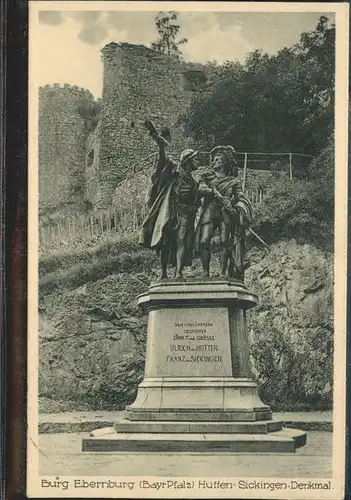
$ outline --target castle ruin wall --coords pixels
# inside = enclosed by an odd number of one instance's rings
[[[85,183],[84,176],[87,133],[84,119],[79,112],[78,107],[82,102],[94,102],[94,98],[90,91],[77,86],[54,84],[39,88],[39,145],[38,157],[39,169],[39,198],[40,208],[45,211],[55,210],[62,205],[75,204],[84,198]]]
[[[156,147],[144,126],[145,119],[151,119],[159,129],[166,127],[170,130],[172,138],[172,149],[179,151],[187,147],[196,147],[193,141],[184,135],[181,119],[196,91],[197,77],[199,88],[205,79],[202,65],[179,61],[141,45],[136,45],[111,43],[102,50],[104,65],[102,107],[100,116],[99,149],[99,195],[96,203],[101,208],[109,206],[116,186],[140,159],[155,151]],[[187,78],[187,73],[195,78],[195,83]]]

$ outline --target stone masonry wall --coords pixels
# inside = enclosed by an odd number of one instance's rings
[[[39,197],[41,210],[54,209],[63,204],[71,203],[73,204],[84,196],[85,185],[84,176],[87,133],[84,120],[78,109],[80,104],[84,102],[94,102],[94,97],[88,90],[75,86],[54,84],[39,88]]]
[[[99,121],[96,127],[89,135],[87,141],[85,159],[85,198],[94,206],[96,205],[96,201],[99,194],[100,166],[100,139],[101,121]]]
[[[39,89],[39,180],[40,208],[44,211],[54,211],[68,205],[75,210],[83,203],[82,208],[86,209],[88,201],[94,209],[108,208],[113,201],[117,184],[130,175],[136,163],[157,150],[144,125],[145,119],[151,119],[159,129],[169,127],[172,138],[171,150],[177,157],[184,148],[189,147],[204,150],[203,145],[194,143],[184,132],[182,118],[192,99],[206,84],[210,69],[199,64],[180,61],[140,45],[110,43],[102,51],[104,61],[103,92],[98,124],[92,132],[87,123],[89,107],[97,104],[91,92],[76,86],[53,84]],[[250,169],[246,184],[247,189],[262,188],[269,174],[263,171],[259,174]],[[238,159],[241,168],[243,163],[243,154]],[[81,112],[82,105],[86,109]]]
[[[168,127],[172,135],[172,146],[176,151],[193,145],[184,135],[180,121],[195,92],[204,84],[205,76],[201,65],[181,62],[140,45],[110,43],[103,49],[104,67],[104,77],[101,115],[100,146],[100,199],[98,203],[101,207],[109,205],[116,185],[137,161],[155,150],[155,146],[143,124],[146,119],[152,119],[157,127]]]

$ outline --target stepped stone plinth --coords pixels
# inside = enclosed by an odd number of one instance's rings
[[[252,379],[250,366],[248,338],[246,327],[246,311],[257,304],[257,296],[248,290],[244,284],[236,281],[210,280],[206,281],[168,281],[152,284],[147,291],[138,297],[138,303],[148,315],[148,330],[145,373],[134,403],[125,409],[125,418],[105,433],[97,432],[91,437],[83,440],[83,451],[122,451],[263,452],[292,452],[306,443],[306,433],[293,429],[284,429],[282,423],[273,419],[271,409],[261,401],[256,383]]]

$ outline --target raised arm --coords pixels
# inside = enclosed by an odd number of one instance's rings
[[[163,135],[159,133],[153,124],[150,120],[145,120],[145,127],[149,130],[151,138],[155,141],[158,146],[158,156],[156,170],[152,173],[149,187],[146,199],[147,206],[152,206],[157,197],[160,193],[164,186],[169,185],[176,169],[176,164],[168,155],[166,149],[169,144]]]
[[[157,175],[158,172],[163,169],[166,164],[167,164],[168,158],[166,150],[167,146],[169,146],[169,143],[158,131],[151,120],[147,120],[143,123],[148,130],[152,139],[155,141],[158,146],[158,161],[156,170],[155,174]]]
[[[168,143],[165,140],[162,136],[154,134],[155,135],[151,135],[151,136],[155,141],[158,145],[159,163],[159,164],[163,165],[166,163],[167,159],[167,155],[166,148]]]

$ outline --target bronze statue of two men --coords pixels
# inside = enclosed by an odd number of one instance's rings
[[[167,265],[175,266],[175,279],[182,279],[183,267],[191,266],[195,254],[199,254],[202,264],[204,278],[210,278],[211,241],[215,231],[219,230],[221,250],[221,275],[227,279],[244,281],[245,231],[252,221],[252,208],[250,202],[243,192],[237,177],[238,172],[234,149],[230,146],[217,146],[211,152],[210,165],[206,167],[198,167],[198,152],[187,148],[181,153],[179,163],[167,154],[168,132],[159,134],[150,122],[145,122],[152,138],[157,142],[159,150],[157,166],[152,176],[147,198],[147,203],[150,209],[147,217],[142,226],[139,243],[148,248],[154,249],[159,253],[162,272],[161,279],[167,279]]]

